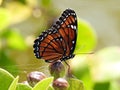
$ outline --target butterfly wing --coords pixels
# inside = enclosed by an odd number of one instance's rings
[[[38,39],[35,40],[34,44],[33,48],[34,46],[34,51],[35,55],[37,58],[41,58],[47,61],[51,62],[57,60],[64,60],[64,57],[69,57],[73,52],[75,48],[77,33],[77,19],[76,15],[74,11],[70,9],[66,9],[61,16],[57,22],[56,20],[56,23],[49,29],[41,34]]]
[[[51,61],[49,62],[56,60],[60,60],[61,56],[62,58],[62,53],[64,53],[63,50],[62,46],[62,42],[60,42],[61,37],[60,36],[59,34],[55,32],[55,30],[50,29],[46,31],[41,34],[38,39],[35,40],[34,45],[34,51],[35,55],[37,58],[41,58],[47,61]]]
[[[72,54],[75,48],[76,41],[77,35],[77,18],[75,12],[73,10],[68,9],[65,11],[64,12],[62,15],[62,16],[67,19],[60,18],[62,21],[62,19],[65,20],[63,24],[62,25],[62,29],[60,30],[59,31],[62,36],[65,40],[65,41],[68,46],[68,52],[66,53],[70,52],[70,54]]]

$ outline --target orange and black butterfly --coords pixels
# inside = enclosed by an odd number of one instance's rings
[[[68,59],[72,58],[76,55],[73,54],[75,48],[77,36],[77,17],[75,11],[70,9],[66,9],[62,14],[60,18],[56,21],[57,22],[53,24],[51,28],[43,32],[42,33],[34,42],[33,49],[34,47],[34,53],[36,57],[36,58],[40,59],[44,59],[47,62],[54,62],[59,60],[64,61]]]

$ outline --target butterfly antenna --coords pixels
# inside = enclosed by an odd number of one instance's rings
[[[89,52],[87,53],[85,52],[81,52],[76,54],[94,54],[94,52]]]

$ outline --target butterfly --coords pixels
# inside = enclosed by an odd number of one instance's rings
[[[59,60],[64,61],[74,57],[75,55],[73,53],[75,48],[77,36],[77,17],[75,11],[71,9],[66,9],[61,15],[59,19],[52,25],[50,29],[47,30],[42,32],[41,34],[34,42],[33,49],[34,47],[34,55],[39,59],[43,59],[47,62],[54,62]]]

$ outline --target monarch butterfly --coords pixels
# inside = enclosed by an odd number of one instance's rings
[[[58,20],[53,24],[51,28],[43,32],[42,33],[34,42],[33,49],[34,47],[34,53],[36,57],[36,58],[40,59],[44,59],[47,62],[54,62],[59,60],[64,61],[68,59],[72,58],[76,55],[73,54],[75,48],[77,35],[77,17],[75,11],[70,9],[66,9],[62,14]]]

